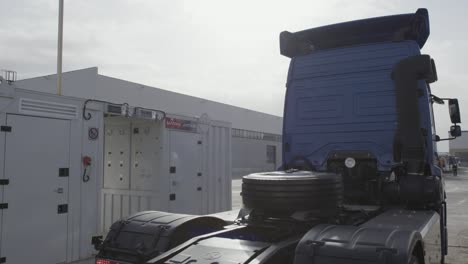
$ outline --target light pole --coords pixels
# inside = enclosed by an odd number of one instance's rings
[[[58,31],[58,39],[57,60],[57,94],[61,96],[62,90],[62,56],[63,36],[63,15],[64,7],[63,9],[64,1],[65,0],[59,0],[59,10]]]

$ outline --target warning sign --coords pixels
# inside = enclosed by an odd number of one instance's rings
[[[193,132],[197,132],[197,123],[193,121],[187,120],[178,119],[174,118],[166,118],[165,121],[166,128],[175,129]]]
[[[99,136],[99,132],[98,128],[96,128],[92,127],[94,128],[89,128],[88,131],[88,139],[91,140],[97,140]]]

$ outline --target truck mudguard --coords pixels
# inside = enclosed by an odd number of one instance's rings
[[[441,246],[440,242],[438,214],[434,212],[423,211],[398,210],[394,209],[381,214],[360,226],[338,225],[321,224],[314,227],[303,237],[297,246],[294,264],[301,264],[312,263],[316,264],[339,263],[343,262],[355,264],[364,263],[384,263],[395,264],[408,263],[409,259],[414,255],[421,259],[425,259],[426,263],[440,263],[441,256],[440,251]]]
[[[339,263],[343,262],[355,264],[362,263],[381,263],[398,264],[407,263],[417,242],[422,239],[420,234],[413,230],[400,230],[368,227],[364,227],[337,225],[325,225],[327,224],[314,227],[303,237],[297,247],[294,264],[307,264],[312,263],[316,264]]]
[[[126,219],[115,222],[112,226],[106,238],[100,247],[100,251],[97,258],[126,260],[125,261],[132,263],[140,263],[144,260],[154,257],[171,248],[180,244],[193,237],[220,230],[227,224],[222,220],[218,218],[209,216],[198,216],[152,211],[144,211],[131,216]]]

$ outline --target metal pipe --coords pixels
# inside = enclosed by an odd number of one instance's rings
[[[62,56],[63,36],[63,15],[64,7],[63,9],[64,1],[65,0],[59,0],[59,6],[58,35],[58,39],[57,60],[57,94],[60,95],[62,94]]]

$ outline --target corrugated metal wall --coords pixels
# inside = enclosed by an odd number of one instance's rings
[[[104,189],[103,188],[101,197],[103,206],[101,224],[105,233],[114,222],[122,218],[141,211],[152,210],[161,210],[160,201],[160,197],[157,192],[151,191],[120,190]]]
[[[449,141],[449,147],[450,151],[455,150],[468,150],[468,131],[463,131],[462,134],[462,136],[455,139]],[[450,138],[450,135],[449,136]]]
[[[238,137],[232,137],[232,177],[238,179],[246,175],[257,172],[274,171],[281,165],[281,142],[277,141],[273,141]],[[276,156],[274,162],[269,162],[267,154],[267,149],[269,146],[273,146],[276,152]]]
[[[212,125],[204,136],[204,141],[209,143],[203,145],[202,155],[204,157],[202,166],[202,170],[206,172],[208,176],[204,178],[205,182],[204,184],[207,189],[203,194],[203,198],[204,204],[202,208],[204,213],[213,213],[223,211],[231,210],[231,128],[226,126]]]

